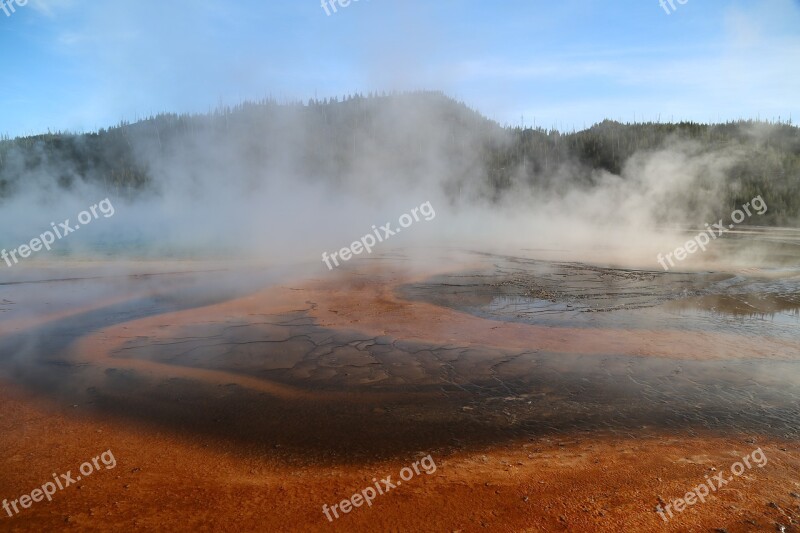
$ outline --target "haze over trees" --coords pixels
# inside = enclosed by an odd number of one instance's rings
[[[177,171],[191,179],[212,175],[219,181],[244,184],[289,177],[327,187],[366,187],[385,180],[410,185],[432,180],[453,204],[497,203],[522,194],[563,196],[573,192],[637,180],[640,173],[655,173],[648,180],[666,179],[669,163],[653,171],[653,159],[691,161],[697,176],[688,187],[670,188],[668,203],[683,202],[684,222],[706,222],[692,204],[711,197],[713,211],[725,213],[761,194],[770,210],[757,224],[790,225],[800,215],[800,130],[789,123],[744,120],[725,124],[647,123],[625,124],[609,120],[569,134],[554,129],[503,127],[440,92],[418,92],[387,95],[358,94],[338,99],[283,104],[271,99],[244,103],[197,115],[164,114],[87,134],[56,133],[0,140],[0,206],[26,189],[69,190],[82,183],[94,185],[110,194],[144,200],[167,185]],[[666,212],[653,214],[655,220],[670,220]]]

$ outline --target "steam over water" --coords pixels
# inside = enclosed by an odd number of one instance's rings
[[[322,449],[306,440],[302,427],[284,431],[285,441],[299,453],[318,453],[327,446],[393,454],[406,447],[441,446],[464,439],[474,443],[581,430],[608,432],[703,429],[735,434],[761,433],[783,438],[797,438],[800,397],[798,349],[800,345],[800,270],[783,266],[724,272],[674,272],[607,267],[518,256],[454,252],[427,256],[432,265],[450,261],[448,271],[395,287],[397,297],[469,313],[489,332],[506,323],[512,328],[496,339],[470,327],[445,333],[431,329],[418,340],[364,332],[356,319],[348,330],[326,326],[318,313],[322,307],[339,314],[338,306],[320,303],[301,280],[308,276],[295,268],[284,272],[258,267],[215,268],[186,262],[181,270],[152,268],[147,276],[81,274],[84,279],[40,280],[9,285],[2,312],[23,327],[3,335],[4,371],[45,394],[156,424],[185,424],[216,436],[221,429],[207,418],[209,408],[215,419],[237,421],[218,435],[253,445],[273,424],[249,425],[243,405],[270,410],[278,400],[286,412],[306,417],[319,408],[343,423],[327,427]],[[408,273],[402,265],[412,256],[400,251],[350,265],[334,278],[352,287],[383,286]],[[296,295],[295,302],[274,310],[265,302],[248,312],[243,306],[255,280],[263,287]],[[351,415],[357,398],[394,406],[389,417],[356,409],[375,438],[353,440]],[[402,416],[406,438],[394,445],[379,433]],[[444,431],[413,437],[415,426],[442,420]],[[26,310],[50,309],[54,320],[27,323]],[[215,383],[230,385],[221,396],[203,393]],[[116,341],[102,350],[96,344],[108,336]]]

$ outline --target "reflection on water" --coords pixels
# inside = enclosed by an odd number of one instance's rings
[[[779,324],[798,325],[800,321],[800,300],[797,293],[791,294],[773,294],[766,292],[762,293],[726,294],[717,294],[680,299],[667,303],[665,307],[682,315],[692,315],[697,316],[710,315],[731,315],[736,317],[761,320]]]
[[[424,282],[403,287],[402,294],[406,297],[460,310],[488,319],[564,327],[705,330],[780,337],[800,340],[797,327],[800,322],[800,269],[765,269],[736,273],[693,272],[679,273],[606,268],[576,263],[558,263],[511,257],[488,257],[486,270],[438,276]]]
[[[23,308],[34,315],[56,312],[52,320],[0,334],[0,370],[6,377],[60,401],[161,425],[250,443],[279,442],[305,452],[348,454],[402,453],[459,442],[477,444],[526,435],[581,431],[635,432],[707,429],[797,438],[800,416],[800,357],[748,359],[739,350],[739,339],[782,339],[786,353],[799,346],[800,270],[783,268],[743,272],[668,273],[607,268],[575,263],[556,263],[482,254],[485,265],[467,273],[445,275],[399,289],[404,295],[496,320],[565,327],[556,340],[543,338],[548,328],[521,328],[536,331],[521,343],[459,340],[443,311],[440,337],[432,327],[424,337],[359,332],[359,312],[372,313],[381,308],[376,300],[364,299],[358,311],[351,311],[352,329],[324,327],[313,317],[317,304],[314,290],[292,282],[292,312],[270,313],[268,300],[231,307],[199,320],[175,312],[252,294],[253,286],[268,286],[286,278],[286,273],[219,271],[177,273],[167,276],[88,279],[7,286],[1,309],[10,318],[21,322]],[[116,325],[124,326],[119,345],[106,358],[88,359],[75,347],[79,340]],[[698,343],[714,351],[719,333],[732,333],[730,357],[704,361]],[[395,277],[359,271],[358,281],[382,287]],[[658,357],[661,342],[676,342],[685,358]],[[159,317],[154,331],[136,328],[136,318]],[[690,334],[659,335],[666,330],[692,330]],[[626,345],[621,330],[652,329],[628,335]],[[600,330],[607,333],[601,350],[596,350]],[[387,271],[403,257],[394,257],[387,262]],[[488,332],[497,324],[478,321]],[[341,279],[333,278],[328,287],[340,287]],[[214,372],[214,381],[196,370]]]

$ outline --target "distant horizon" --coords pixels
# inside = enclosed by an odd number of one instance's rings
[[[352,96],[359,94],[364,98],[369,98],[368,94],[373,93],[372,97],[376,98],[387,97],[393,94],[406,95],[429,93],[440,93],[445,97],[457,103],[464,104],[470,109],[504,129],[515,129],[555,131],[564,134],[581,132],[608,121],[624,125],[637,125],[658,124],[667,125],[694,124],[708,126],[751,122],[796,127],[800,127],[794,123],[791,114],[787,117],[782,116],[769,118],[752,117],[731,119],[723,121],[699,121],[682,119],[658,120],[638,120],[638,115],[635,122],[621,118],[607,117],[579,128],[562,128],[537,123],[535,117],[529,121],[526,116],[524,124],[502,123],[474,106],[440,90],[434,89],[421,89],[405,91],[384,91],[376,90],[364,92],[360,91],[350,93],[307,99],[289,99],[280,101],[269,95],[256,99],[246,99],[233,103],[218,103],[217,106],[203,111],[181,112],[165,110],[132,119],[119,119],[116,123],[81,131],[63,130],[51,130],[15,135],[0,131],[0,141],[38,137],[48,135],[86,135],[95,134],[122,126],[132,125],[162,116],[175,115],[183,117],[206,116],[225,109],[247,104],[258,105],[271,98],[279,106],[306,105],[310,99],[320,103],[334,99],[341,102]]]

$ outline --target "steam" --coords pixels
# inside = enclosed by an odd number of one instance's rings
[[[4,229],[2,247],[10,249],[29,241],[55,222],[75,216],[98,199],[108,197],[116,216],[93,225],[67,241],[59,242],[55,255],[116,257],[254,259],[271,263],[318,262],[322,253],[358,239],[373,225],[382,225],[426,201],[436,206],[438,216],[433,223],[417,226],[394,239],[386,248],[455,247],[510,253],[541,250],[558,251],[550,257],[620,263],[655,269],[655,254],[674,248],[683,239],[674,226],[716,221],[728,213],[718,213],[719,188],[728,182],[731,169],[747,155],[740,145],[711,149],[675,136],[657,150],[637,152],[625,162],[620,175],[585,168],[578,160],[563,160],[546,178],[549,188],[526,183],[522,166],[511,171],[514,181],[499,197],[487,184],[486,146],[510,144],[510,132],[441,96],[424,93],[326,104],[244,106],[237,110],[223,109],[211,117],[163,117],[117,130],[133,148],[137,166],[147,169],[152,182],[135,194],[115,186],[99,167],[78,169],[74,162],[48,159],[31,170],[26,168],[23,153],[10,151],[5,164],[23,175],[15,194],[1,206],[0,223]],[[183,127],[169,130],[166,125],[182,121]],[[755,139],[767,133],[753,129],[750,133]],[[165,131],[181,132],[164,139]],[[578,178],[589,173],[589,184]]]

